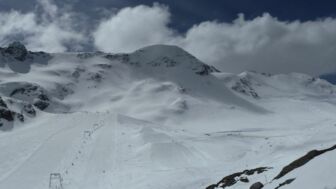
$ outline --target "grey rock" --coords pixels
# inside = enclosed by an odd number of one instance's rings
[[[262,189],[264,186],[261,182],[257,182],[255,183],[252,185],[251,185],[250,189]]]
[[[24,61],[26,58],[28,54],[28,52],[26,48],[22,43],[18,42],[14,42],[10,44],[9,45],[5,50],[5,53],[9,54],[14,58],[17,60],[22,61]]]

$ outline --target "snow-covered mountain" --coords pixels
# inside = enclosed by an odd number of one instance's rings
[[[62,184],[63,189],[120,188],[191,188],[245,188],[263,186],[267,188],[331,188],[336,187],[333,177],[336,167],[334,160],[336,132],[334,113],[336,109],[336,87],[326,81],[299,73],[275,75],[251,72],[236,74],[224,73],[202,62],[187,52],[177,46],[158,45],[146,47],[129,54],[115,54],[98,52],[88,53],[58,53],[30,52],[21,43],[13,43],[8,47],[0,48],[0,150],[0,188],[12,189],[21,188],[55,188]]]

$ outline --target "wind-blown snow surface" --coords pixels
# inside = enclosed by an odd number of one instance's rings
[[[13,59],[7,53],[2,53],[0,73],[0,97],[5,105],[0,105],[3,115],[12,115],[12,119],[1,118],[0,137],[0,188],[13,189],[21,188],[44,189],[49,187],[49,173],[60,173],[63,178],[63,189],[105,189],[109,188],[168,189],[187,189],[204,188],[219,181],[225,176],[248,169],[260,167],[273,167],[262,174],[255,174],[248,177],[249,183],[241,182],[226,188],[248,188],[255,182],[259,181],[265,184],[265,188],[275,188],[286,179],[297,178],[291,183],[282,188],[336,188],[334,177],[336,173],[335,151],[327,152],[315,158],[301,167],[294,170],[281,179],[272,181],[282,168],[312,150],[329,148],[336,143],[336,102],[335,98],[336,88],[325,81],[301,74],[275,75],[247,72],[237,75],[219,72],[214,68],[203,63],[178,47],[158,45],[144,48],[130,54],[85,53],[45,54],[28,53],[28,59],[20,60]],[[24,69],[20,69],[20,65],[25,65]]]

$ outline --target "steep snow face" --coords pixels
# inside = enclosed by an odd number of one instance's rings
[[[219,72],[214,68],[203,63],[182,49],[174,46],[158,45],[143,48],[130,54],[115,54],[98,52],[90,53],[65,53],[57,54],[39,53],[27,51],[25,59],[19,60],[15,58],[24,53],[22,46],[15,44],[10,48],[17,48],[14,53],[8,53],[8,47],[0,49],[0,151],[0,187],[9,189],[26,188],[44,189],[49,187],[50,173],[59,173],[63,179],[52,180],[51,187],[55,188],[62,184],[64,188],[74,189],[109,188],[126,188],[133,187],[141,189],[156,188],[171,189],[182,188],[186,189],[205,188],[233,173],[242,173],[237,177],[228,176],[235,184],[225,188],[248,188],[255,182],[260,182],[267,188],[274,188],[288,179],[297,178],[291,183],[297,188],[309,186],[319,186],[334,187],[331,182],[320,183],[319,173],[328,168],[327,173],[334,176],[335,170],[331,159],[334,155],[333,151],[321,155],[277,181],[269,182],[273,178],[287,165],[313,149],[322,149],[332,146],[336,139],[335,114],[336,108],[335,87],[325,81],[301,74],[272,75],[247,72],[237,75]],[[325,163],[317,174],[306,174],[317,167],[321,162]]]
[[[158,80],[164,81],[168,80],[181,86],[186,91],[190,91],[189,95],[199,98],[210,100],[219,101],[218,102],[241,107],[264,113],[266,112],[264,109],[260,108],[237,96],[227,89],[224,84],[211,74],[220,72],[215,68],[203,63],[187,52],[180,48],[175,46],[159,45],[153,45],[155,46],[146,47],[130,54],[130,62],[140,67],[141,72],[146,73]]]
[[[130,55],[130,61],[142,65],[148,65],[154,67],[167,67],[165,68],[173,67],[179,70],[188,71],[192,71],[197,74],[202,75],[208,75],[214,72],[220,72],[212,66],[207,65],[201,62],[193,56],[187,52],[180,48],[176,46],[160,45],[155,45],[140,49],[136,51]]]

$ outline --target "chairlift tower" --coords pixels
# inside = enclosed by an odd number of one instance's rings
[[[49,189],[63,189],[63,179],[60,173],[52,173],[50,174],[49,185]]]

